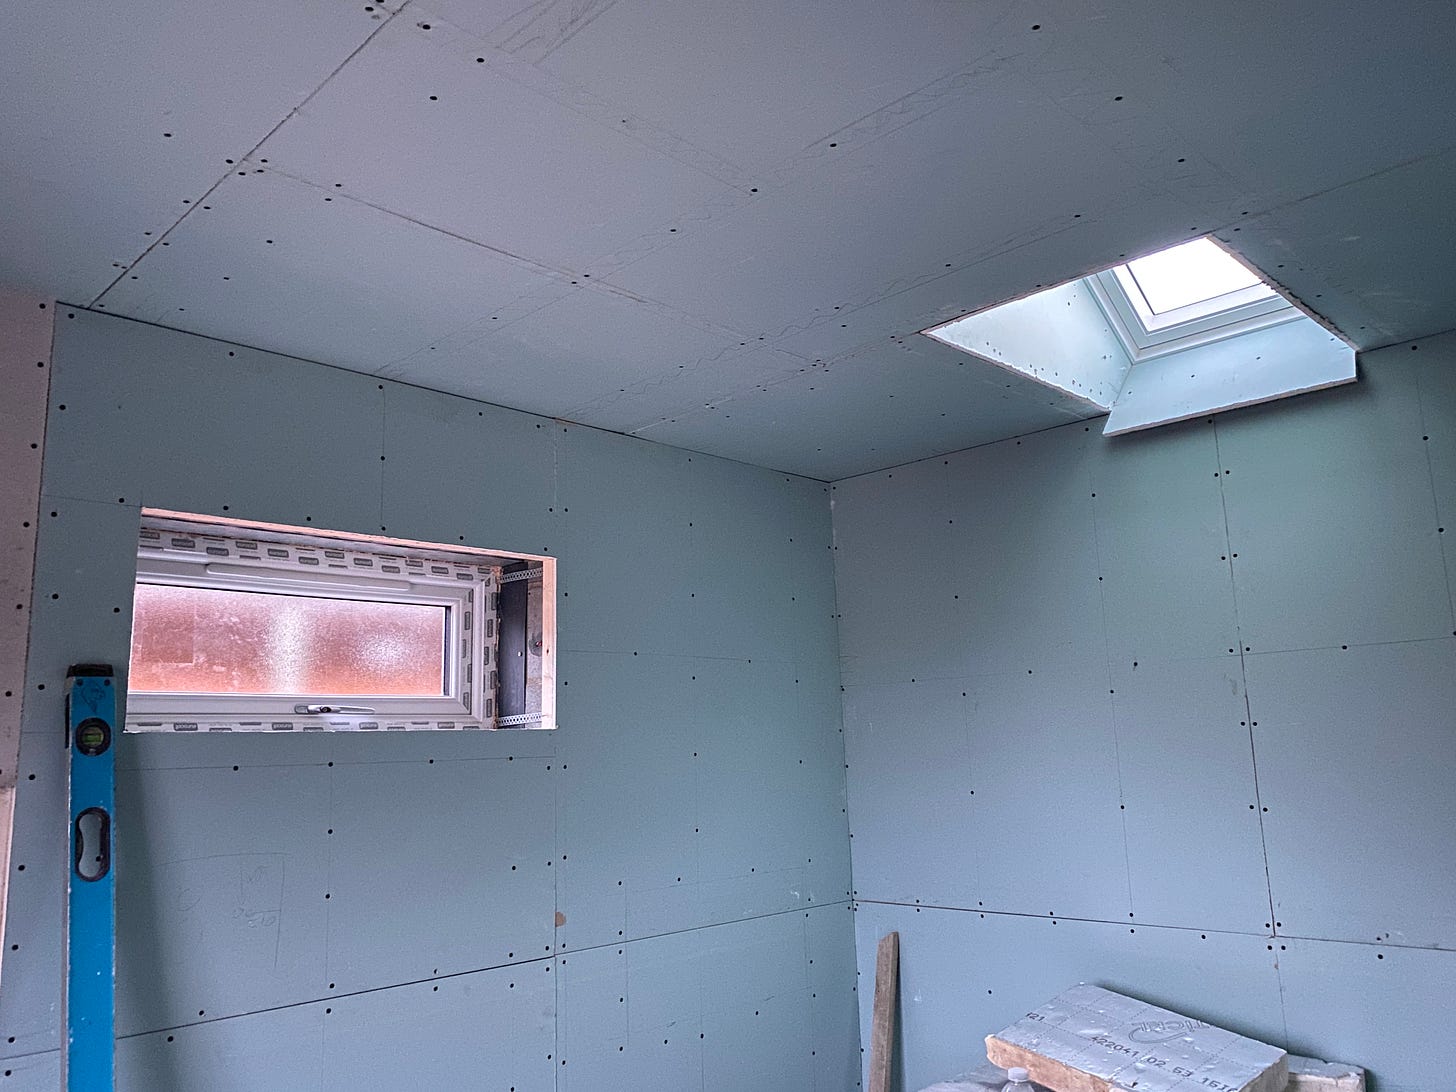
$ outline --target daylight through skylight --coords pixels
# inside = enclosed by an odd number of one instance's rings
[[[1274,291],[1261,283],[1258,277],[1208,238],[1200,238],[1128,263],[1127,267],[1153,314],[1158,315],[1215,299],[1233,292],[1258,286],[1263,288],[1254,298],[1273,295]]]
[[[1090,409],[1111,410],[1104,435],[1115,435],[1355,381],[1354,350],[1212,239],[1200,238],[963,316],[922,331],[928,337],[1083,402]]]

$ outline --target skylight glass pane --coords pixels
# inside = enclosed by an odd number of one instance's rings
[[[1201,238],[1131,262],[1127,266],[1153,313],[1161,314],[1213,300],[1226,294],[1260,285],[1260,279],[1209,239]],[[1273,296],[1273,290],[1263,286],[1265,290],[1258,296]]]
[[[445,694],[447,607],[137,583],[129,685],[136,691],[212,694],[323,696],[441,696]]]

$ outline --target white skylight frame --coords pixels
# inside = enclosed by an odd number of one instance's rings
[[[1303,317],[1303,312],[1260,279],[1259,283],[1161,313],[1154,312],[1129,265],[1120,265],[1087,277],[1085,282],[1134,363],[1234,337]]]

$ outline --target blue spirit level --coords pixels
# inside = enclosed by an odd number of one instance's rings
[[[108,665],[85,664],[71,667],[67,675],[66,738],[69,761],[69,854],[64,1011],[66,1042],[63,1065],[66,1092],[111,1092],[114,1086],[115,893],[113,863],[114,767],[117,701],[112,668]]]

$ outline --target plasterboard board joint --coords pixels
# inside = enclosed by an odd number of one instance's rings
[[[1105,674],[1109,691],[1110,718],[1118,783],[1118,796],[1120,805],[1125,804],[1124,787],[1116,696],[1114,692],[1111,650],[1107,619],[1107,595],[1103,572],[1099,522],[1097,512],[1095,484],[1090,478],[1085,484],[1090,496],[1095,562],[1098,574],[1099,614],[1102,630]],[[1123,840],[1125,873],[1129,918],[1134,918],[1136,910],[1134,900],[1127,813],[1124,806],[1119,808]]]
[[[1423,395],[1422,373],[1418,366],[1416,378],[1417,402],[1423,438],[1423,444],[1432,499],[1433,525],[1438,524],[1444,517],[1440,510],[1440,500],[1437,488],[1435,469],[1429,439],[1431,431],[1431,423],[1427,418],[1426,400]],[[1456,591],[1453,587],[1446,548],[1441,548],[1440,552],[1449,606],[1451,611],[1449,630],[1456,637]]]
[[[239,159],[239,163],[248,162],[264,143],[305,106],[387,26],[408,6],[409,0],[404,0],[398,9],[390,13],[337,65],[296,106],[292,108]],[[128,273],[162,243],[195,211],[202,207],[205,203],[234,172],[232,165],[195,201],[184,210],[177,220],[159,234],[138,256],[125,266],[105,288],[92,299],[88,307],[95,308],[113,288],[117,286]]]
[[[1228,559],[1230,592],[1234,615],[1234,634],[1236,639],[1246,727],[1248,735],[1255,815],[1259,828],[1269,919],[1266,927],[1271,935],[1277,935],[1278,926],[1272,889],[1266,829],[1257,761],[1257,748],[1249,689],[1246,656],[1248,649],[1243,640],[1234,560],[1237,555],[1233,550],[1228,514],[1225,480],[1228,475],[1222,461],[1217,416],[1209,418],[1213,431],[1215,475],[1218,483],[1226,552]],[[1288,1024],[1281,970],[1276,959],[1275,972],[1279,986],[1281,1019],[1288,1039]]]

